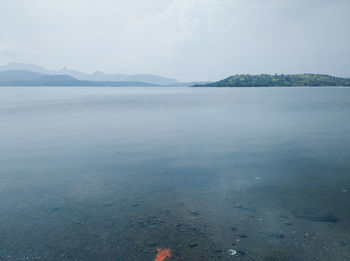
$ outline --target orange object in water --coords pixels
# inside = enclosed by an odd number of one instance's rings
[[[171,257],[171,253],[170,255],[171,250],[169,249],[164,249],[158,248],[158,253],[156,258],[155,261],[162,261],[169,257]]]

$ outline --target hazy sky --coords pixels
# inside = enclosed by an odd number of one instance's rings
[[[238,73],[297,73],[301,72],[326,73],[342,76],[350,76],[350,0],[122,0],[0,0],[0,65],[12,62],[22,62],[38,64],[53,69],[59,69],[64,66],[88,72],[99,70],[110,73],[152,73],[177,78],[184,81],[199,80],[216,80]]]

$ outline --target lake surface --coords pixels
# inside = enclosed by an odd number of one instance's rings
[[[37,260],[75,260],[79,261],[114,260],[155,260],[158,248],[170,248],[172,260],[266,260],[350,260],[350,88],[99,88],[27,88],[0,88],[0,260],[12,261]]]

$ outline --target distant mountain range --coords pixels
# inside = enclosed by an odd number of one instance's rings
[[[0,67],[0,86],[190,86],[196,83],[189,83],[184,83],[174,79],[155,75],[147,74],[128,75],[120,74],[104,74],[106,73],[96,71],[95,73],[90,74],[72,70],[65,67],[58,71],[49,70],[43,67],[37,65],[20,63],[11,63]]]
[[[10,70],[8,71],[0,71],[0,86],[111,86],[115,87],[118,86],[133,86],[137,87],[158,86],[158,85],[148,83],[128,81],[126,82],[118,81],[120,82],[104,81],[91,81],[79,80],[75,78],[68,75],[62,74],[58,75],[51,75],[45,74],[24,70]]]
[[[195,84],[194,87],[273,87],[296,86],[350,86],[350,78],[343,78],[320,74],[303,74],[281,75],[275,75],[261,74],[259,75],[236,75],[232,76],[220,81],[211,83],[203,84]]]
[[[350,86],[350,78],[343,78],[320,74],[309,74],[271,75],[267,74],[251,75],[248,74],[234,75],[220,81],[214,82],[196,82],[184,83],[174,79],[155,75],[147,74],[128,75],[122,74],[107,74],[97,71],[91,74],[78,71],[71,70],[65,67],[57,71],[49,70],[43,67],[37,65],[21,63],[11,63],[0,67],[0,86],[114,86],[118,87],[127,86],[143,87],[158,86],[183,86],[206,87],[273,87],[296,86]]]

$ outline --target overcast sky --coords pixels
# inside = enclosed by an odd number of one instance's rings
[[[299,73],[303,72],[332,74],[342,76],[350,76],[350,0],[114,0],[0,0],[0,65],[12,62],[22,62],[38,64],[51,69],[59,69],[64,66],[86,72],[103,71],[109,73],[152,73],[176,78],[183,81],[202,80],[217,80],[233,74],[246,73]]]

